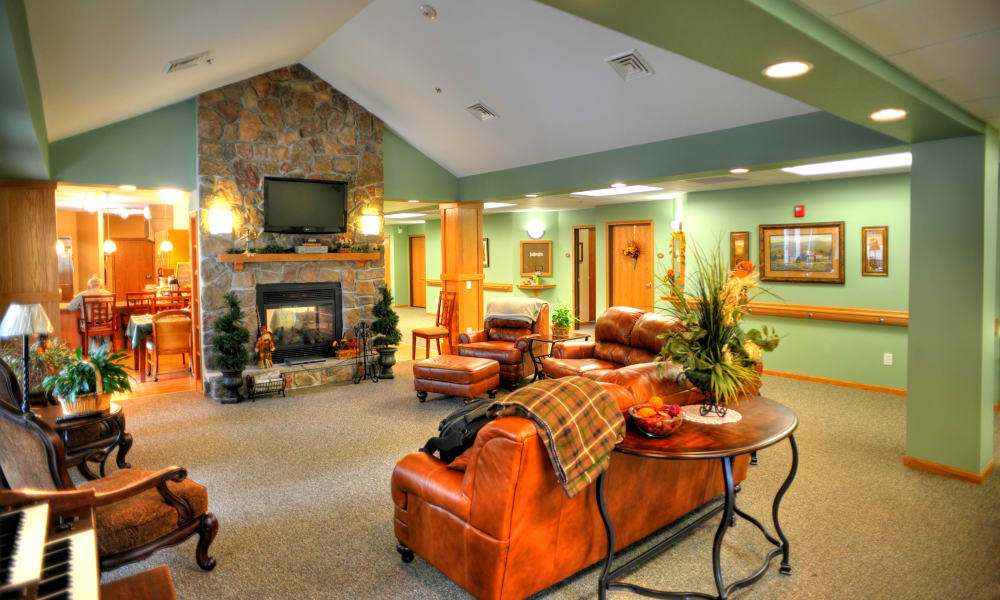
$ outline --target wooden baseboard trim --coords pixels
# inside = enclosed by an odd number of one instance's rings
[[[979,473],[974,472],[938,463],[904,455],[903,460],[903,465],[928,472],[982,485],[995,468],[995,461],[991,460],[987,466]]]
[[[861,383],[802,374],[780,371],[769,369],[763,369],[764,374],[793,379],[863,390],[883,393],[900,396],[906,396],[907,392],[905,389]]]
[[[392,308],[408,308],[411,306],[408,304],[399,304],[395,305],[392,305]]]

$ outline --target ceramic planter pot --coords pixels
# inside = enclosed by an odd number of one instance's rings
[[[379,355],[379,364],[382,368],[378,378],[393,379],[394,375],[392,369],[396,362],[395,354],[398,348],[389,346],[387,347],[377,347],[376,349]]]
[[[226,392],[220,399],[221,403],[236,403],[241,402],[244,398],[240,393],[240,389],[243,384],[242,370],[240,371],[222,371],[223,378],[221,384]]]
[[[559,327],[552,325],[552,333],[554,337],[566,337],[569,335],[570,329],[569,327]]]

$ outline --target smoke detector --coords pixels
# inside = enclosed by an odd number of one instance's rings
[[[433,20],[437,17],[437,12],[431,5],[427,4],[421,4],[418,8],[419,13],[428,19]]]
[[[178,71],[206,64],[211,64],[215,60],[210,57],[212,51],[205,51],[200,53],[168,62],[163,71],[164,74],[169,74]]]
[[[466,107],[466,110],[475,118],[480,121],[485,121],[500,117],[495,111],[494,111],[481,102],[476,103]]]
[[[630,49],[629,51],[606,58],[605,60],[611,67],[623,80],[628,81],[645,77],[652,75],[654,72],[642,55],[636,49]]]

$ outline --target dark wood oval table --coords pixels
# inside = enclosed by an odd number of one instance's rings
[[[598,505],[607,535],[607,553],[599,581],[599,599],[604,600],[608,590],[619,589],[650,597],[663,598],[703,598],[711,600],[725,600],[734,592],[753,583],[762,577],[775,556],[782,554],[780,573],[790,575],[789,543],[781,529],[778,518],[780,501],[793,481],[797,470],[798,452],[793,434],[798,424],[797,416],[791,409],[771,399],[758,396],[742,400],[733,406],[743,417],[739,422],[715,425],[696,423],[687,419],[674,434],[664,438],[650,438],[639,432],[629,422],[624,439],[613,451],[655,459],[672,460],[717,459],[721,461],[725,490],[723,502],[685,527],[612,571],[615,544],[614,529],[606,509],[604,473],[597,478],[597,495]],[[651,589],[618,580],[620,576],[644,564],[719,512],[723,513],[713,544],[713,572],[718,594],[714,595],[698,592],[674,592]],[[737,456],[755,452],[773,445],[787,438],[793,455],[790,472],[776,494],[772,506],[772,518],[778,539],[770,535],[758,520],[736,507],[736,489],[733,482],[733,459]],[[735,524],[736,515],[757,527],[775,548],[769,552],[760,568],[747,577],[726,585],[721,570],[721,548],[726,531]]]

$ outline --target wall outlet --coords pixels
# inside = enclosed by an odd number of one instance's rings
[[[891,353],[884,353],[883,356],[883,365],[886,366],[892,366],[893,364],[893,354]]]

